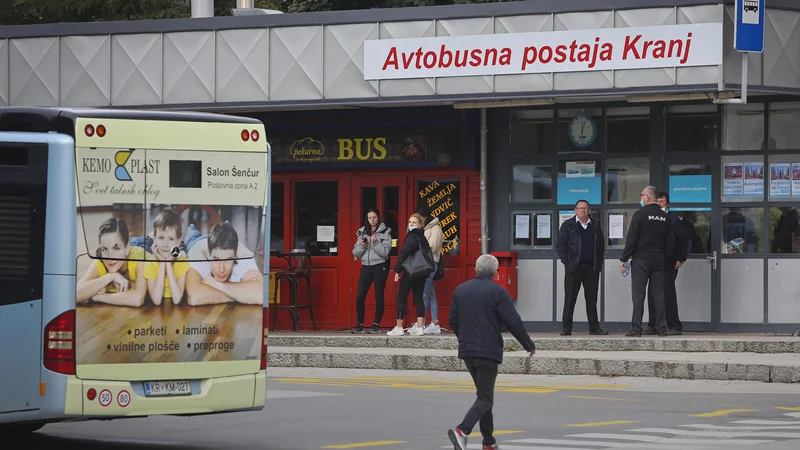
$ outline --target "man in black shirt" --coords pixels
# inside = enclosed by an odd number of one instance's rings
[[[572,331],[574,309],[581,286],[583,284],[590,335],[605,335],[609,333],[600,328],[597,309],[597,296],[599,285],[599,275],[602,270],[604,261],[604,238],[599,222],[591,220],[589,216],[590,204],[585,200],[579,200],[575,206],[576,215],[563,223],[559,229],[556,249],[560,260],[564,264],[565,270],[564,286],[565,296],[562,318],[562,336],[570,336]]]
[[[658,196],[658,205],[667,215],[668,221],[671,223],[676,242],[674,250],[667,258],[665,262],[664,288],[665,312],[667,327],[667,335],[681,335],[683,328],[679,316],[676,287],[675,283],[679,269],[685,262],[690,254],[692,239],[684,225],[684,221],[674,212],[669,211],[670,198],[668,193],[660,192]],[[655,324],[655,309],[651,299],[648,303],[649,318],[648,325],[643,334],[648,335],[656,335]],[[652,299],[653,293],[648,290],[648,298]]]
[[[665,336],[667,327],[665,315],[664,288],[664,267],[666,259],[674,251],[675,239],[670,220],[657,204],[657,189],[649,185],[641,191],[640,202],[642,209],[634,213],[629,228],[624,249],[620,259],[620,272],[625,273],[624,263],[633,258],[631,265],[633,313],[632,317],[632,329],[625,336],[641,336],[645,296],[648,284],[651,284],[652,301],[655,311],[655,328],[658,336]]]

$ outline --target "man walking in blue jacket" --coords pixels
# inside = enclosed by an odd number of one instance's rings
[[[532,358],[535,353],[535,346],[525,330],[521,319],[507,291],[493,280],[498,268],[498,261],[493,255],[485,254],[476,259],[476,277],[458,286],[453,293],[449,316],[449,324],[457,336],[459,358],[463,360],[475,384],[477,399],[468,411],[460,425],[447,431],[455,450],[467,450],[467,438],[479,421],[483,441],[483,450],[494,450],[498,448],[493,435],[493,416],[492,412],[495,382],[498,374],[498,366],[503,362],[503,339],[500,326],[504,325],[520,343]]]

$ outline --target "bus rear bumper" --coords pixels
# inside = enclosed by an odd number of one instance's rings
[[[190,380],[192,387],[192,395],[153,397],[147,397],[144,393],[143,381],[113,381],[82,379],[72,376],[68,377],[64,414],[68,416],[101,417],[105,416],[124,417],[134,417],[154,415],[190,415],[255,410],[263,409],[266,397],[266,374],[263,370],[255,374],[249,374],[236,376]],[[95,393],[93,401],[89,399],[89,390],[93,388]]]

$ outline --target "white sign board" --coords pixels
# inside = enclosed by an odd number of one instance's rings
[[[678,67],[721,65],[723,61],[723,28],[721,22],[680,25],[545,32],[515,33],[376,40],[364,41],[364,80],[494,75]]]

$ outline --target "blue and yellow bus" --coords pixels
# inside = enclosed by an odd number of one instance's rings
[[[268,305],[265,296],[269,259],[264,257],[269,227],[270,152],[263,125],[259,120],[224,115],[158,111],[95,110],[9,107],[0,109],[0,343],[0,434],[34,431],[51,422],[161,415],[191,415],[263,409],[266,396]]]

